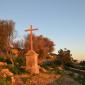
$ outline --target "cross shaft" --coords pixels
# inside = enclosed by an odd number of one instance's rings
[[[30,32],[30,49],[33,50],[33,44],[32,33],[34,31],[39,29],[34,29],[33,30],[32,25],[30,25],[30,29],[25,30],[25,31]]]

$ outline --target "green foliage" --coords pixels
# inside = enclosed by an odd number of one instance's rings
[[[15,57],[14,60],[15,66],[19,67],[24,66],[26,65],[25,61],[25,57],[21,56],[17,56],[19,57]]]
[[[15,66],[10,68],[11,72],[13,72],[15,74],[19,74],[20,72],[19,68],[18,68]]]
[[[14,63],[14,66],[12,64],[11,60],[10,60],[10,57],[7,57],[7,55],[5,54],[1,56],[0,56],[0,61],[7,63],[7,66],[4,66],[2,68],[8,68],[10,71],[13,72],[14,74],[22,74],[22,73],[26,73],[27,71],[25,71],[25,68],[20,68],[26,65],[25,63],[25,57],[19,56],[17,58],[16,56],[13,56],[11,55],[12,58]],[[10,55],[9,56],[10,56]],[[5,56],[5,57],[4,57]]]
[[[11,85],[11,78],[10,77],[4,78],[0,77],[0,85]]]
[[[12,65],[8,65],[9,70],[13,73],[16,74],[21,74],[26,73],[28,72],[24,69],[19,68],[21,67],[15,66],[13,67]]]
[[[13,58],[14,62],[14,66],[13,66],[10,64],[8,64],[8,68],[11,69],[9,70],[15,74],[19,74],[26,73],[28,72],[24,69],[26,68],[20,68],[26,65],[25,62],[25,58],[20,56]]]
[[[4,57],[2,56],[0,56],[0,62],[3,61],[4,61]]]
[[[68,64],[66,65],[72,64],[72,57],[71,56],[73,55],[70,54],[70,50],[66,49],[62,50],[61,48],[58,52],[58,57],[57,58],[63,65]]]
[[[61,65],[61,63],[56,61],[57,60],[53,61],[46,61],[42,63],[41,67],[45,67],[43,68],[48,69],[49,67],[53,67],[54,68]]]

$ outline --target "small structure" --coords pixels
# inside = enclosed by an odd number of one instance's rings
[[[31,45],[30,46],[30,50],[25,54],[26,58],[26,70],[27,70],[32,74],[39,74],[39,70],[38,61],[38,55],[33,49],[33,44],[32,35],[32,31],[36,30],[38,29],[32,29],[32,25],[29,27],[31,28],[24,31],[30,31],[30,41]]]
[[[31,50],[29,51],[25,54],[26,56],[26,70],[27,70],[32,74],[39,74],[39,70],[38,61],[38,55],[35,51]]]

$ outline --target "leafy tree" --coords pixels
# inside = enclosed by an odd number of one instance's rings
[[[58,58],[64,66],[64,64],[71,64],[72,62],[72,57],[71,56],[73,55],[70,54],[70,50],[66,49],[62,50],[61,48],[58,52]]]
[[[80,61],[80,65],[85,66],[85,61],[83,60],[84,61]]]
[[[10,42],[12,42],[13,38],[14,29],[14,25],[15,23],[11,20],[0,20],[0,49],[6,49],[10,47]]]
[[[53,52],[54,49],[54,45],[53,41],[52,41],[47,38],[42,36],[43,35],[37,36],[33,35],[33,49],[39,54],[39,58],[46,58],[47,57],[49,53]],[[31,50],[30,49],[30,35],[25,38],[25,42],[24,46],[27,52],[27,50]]]
[[[10,55],[9,53],[11,45],[11,43],[12,43],[15,36],[14,35],[15,32],[14,27],[15,23],[11,20],[0,20],[0,49],[2,53],[2,56],[0,53],[0,57],[1,55],[4,59],[5,60],[10,60],[12,62],[12,66],[14,62],[13,61],[11,53]]]

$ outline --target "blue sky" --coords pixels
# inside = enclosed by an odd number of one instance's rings
[[[26,33],[23,31],[32,24],[33,26],[38,28],[39,29],[35,34],[39,35],[41,34],[45,36],[54,41],[56,50],[54,51],[56,52],[61,48],[67,48],[71,50],[71,54],[72,53],[74,58],[80,59],[84,59],[85,61],[85,0],[0,0],[0,19],[11,19],[16,23],[15,26],[16,29],[18,33],[18,37],[21,37],[25,35]]]

